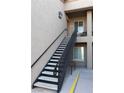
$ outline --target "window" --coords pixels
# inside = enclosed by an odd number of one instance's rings
[[[79,22],[78,29],[78,33],[83,33],[83,23],[81,22]]]
[[[73,52],[73,60],[78,61],[84,62],[84,47],[74,47]]]

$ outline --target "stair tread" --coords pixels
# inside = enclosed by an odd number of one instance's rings
[[[48,65],[52,65],[56,66],[58,64],[56,63],[48,63]]]
[[[56,59],[50,59],[50,61],[54,61],[58,62],[60,60]]]
[[[41,87],[49,89],[56,90],[58,89],[58,86],[54,84],[45,83],[41,82],[36,82],[34,85],[34,86]]]
[[[56,68],[54,67],[46,66],[45,69],[50,69],[54,70]],[[58,66],[56,69],[58,70]]]
[[[63,51],[56,51],[56,53],[63,53]]]
[[[66,43],[62,43],[60,44],[67,45],[67,43]]]
[[[59,47],[59,49],[65,49],[65,47]]]
[[[50,71],[43,71],[42,74],[53,75],[54,75],[54,73]],[[58,71],[57,74],[56,76],[58,76]]]
[[[58,78],[58,76],[54,75],[43,74],[42,72],[41,76],[53,77]]]
[[[61,56],[62,54],[55,53],[54,55]]]
[[[59,49],[59,48],[56,50],[65,50],[63,49]]]
[[[53,84],[57,85],[59,83],[57,82],[52,81],[42,80],[38,79],[39,82],[50,83],[48,84]]]
[[[60,45],[61,46],[67,47],[65,46],[67,45],[62,45],[64,44]]]
[[[51,65],[47,64],[46,66],[53,67],[58,67],[58,65]]]
[[[55,82],[58,82],[58,78],[54,77],[41,76],[37,78],[40,80],[43,80]]]
[[[46,66],[45,69],[53,69],[54,71],[55,67],[52,67]]]
[[[50,61],[47,63],[58,63],[58,61]]]
[[[47,71],[54,72],[58,72],[57,68],[56,70],[54,69],[55,70],[49,69],[43,69],[43,71]]]
[[[59,56],[52,56],[52,58],[62,58]]]
[[[66,46],[68,44],[62,44],[64,43],[60,44],[61,45],[65,45]]]

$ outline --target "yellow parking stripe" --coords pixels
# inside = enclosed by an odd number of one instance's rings
[[[68,93],[74,93],[76,85],[79,79],[80,74],[78,74],[72,85],[71,89],[70,87],[70,92]]]

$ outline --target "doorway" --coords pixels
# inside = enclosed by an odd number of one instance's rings
[[[76,29],[78,37],[79,36],[81,36],[84,31],[83,21],[81,20],[77,21],[75,21],[74,24],[74,28]]]
[[[73,62],[75,62],[77,67],[87,67],[87,43],[76,43],[74,48],[73,49]]]

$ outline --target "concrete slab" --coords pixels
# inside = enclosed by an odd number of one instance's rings
[[[65,81],[64,81],[62,89],[60,93],[69,93],[69,91],[74,80],[79,72],[80,72],[80,77],[77,83],[77,85],[75,89],[75,93],[93,93],[93,71],[89,69],[83,68],[76,68],[73,72],[72,76],[69,72],[68,72],[66,76]]]

